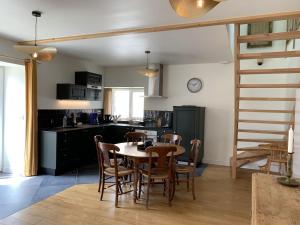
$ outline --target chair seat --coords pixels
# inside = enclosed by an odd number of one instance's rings
[[[194,167],[193,166],[183,165],[176,165],[176,168],[175,169],[177,173],[189,173],[193,172]]]
[[[154,168],[152,168],[151,171],[151,178],[156,179],[164,179],[168,178],[168,172],[167,168],[166,170],[161,170]],[[147,169],[141,169],[140,172],[143,176],[148,177],[148,173],[149,173]]]
[[[125,167],[121,166],[119,166],[118,169],[118,176],[120,177],[132,174],[134,171]],[[115,168],[111,167],[110,168],[106,168],[104,171],[104,174],[111,176],[115,176]]]

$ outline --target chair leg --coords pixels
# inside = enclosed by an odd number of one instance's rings
[[[149,191],[150,187],[151,179],[150,180],[148,176],[148,180],[147,183],[148,181],[147,186],[146,203],[146,207],[148,210],[149,202]]]
[[[166,180],[163,180],[163,188],[164,186],[163,195],[164,197],[166,194]]]
[[[115,205],[116,209],[118,206],[118,202],[119,188],[120,184],[119,177],[116,177],[116,184],[115,199]]]
[[[99,180],[98,187],[98,191],[99,193],[101,188],[101,184],[102,176],[104,175],[100,174],[99,175]]]
[[[171,191],[171,181],[172,180],[168,179],[167,184],[167,189],[168,201],[168,205],[171,206],[171,194],[172,196]]]
[[[139,179],[139,191],[138,198],[140,199],[141,194],[142,180],[142,174],[140,174]]]
[[[100,197],[101,195],[100,200],[101,202],[103,199],[104,190],[105,184],[105,174],[103,174],[101,178],[102,178],[101,194]]]
[[[196,198],[195,193],[195,182],[194,175],[192,175],[192,188],[193,200],[197,199]]]
[[[189,173],[187,173],[187,182],[186,180],[187,184],[187,190],[189,193],[189,181],[190,177],[189,179]]]

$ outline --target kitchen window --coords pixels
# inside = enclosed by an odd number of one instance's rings
[[[120,121],[121,120],[128,120],[141,121],[143,120],[144,112],[144,88],[112,88],[112,115],[121,115]]]

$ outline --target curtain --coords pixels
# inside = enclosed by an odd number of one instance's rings
[[[26,128],[25,151],[25,176],[33,176],[37,175],[38,163],[38,139],[37,116],[37,79],[36,60],[30,60],[25,62],[25,69],[26,75],[25,73],[26,93]]]
[[[104,91],[104,100],[103,105],[104,111],[104,115],[111,115],[112,113],[112,88],[105,88]]]

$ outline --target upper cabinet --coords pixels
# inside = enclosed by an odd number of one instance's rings
[[[63,83],[57,84],[57,99],[74,100],[80,100],[101,101],[102,99],[102,75],[92,73],[88,72],[75,72],[75,84]]]
[[[75,84],[82,85],[86,86],[87,88],[98,89],[102,89],[102,75],[97,74],[88,72],[75,72]]]

